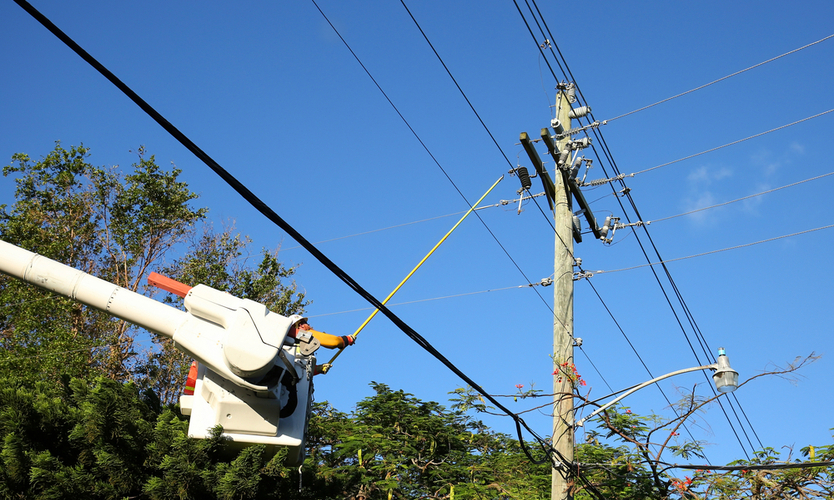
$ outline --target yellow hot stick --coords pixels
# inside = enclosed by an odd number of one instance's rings
[[[484,193],[481,197],[443,237],[397,286],[382,302],[384,306],[393,296],[410,278],[435,251],[451,234],[475,209],[492,190],[496,187],[499,182],[503,180],[503,175]],[[360,326],[353,335],[354,339],[376,315],[380,311],[376,308],[371,314]],[[335,361],[345,348],[343,347],[337,352],[329,362],[321,366],[322,373],[327,373],[333,362]]]

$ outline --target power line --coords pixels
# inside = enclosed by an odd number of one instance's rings
[[[449,299],[479,294],[516,289],[528,288],[540,285],[542,283],[532,283],[524,285],[518,285],[506,287],[489,289],[484,290],[443,296],[396,303],[394,304],[388,304],[388,307],[394,307],[432,301]],[[362,308],[315,315],[307,315],[308,318],[314,318],[365,311],[374,309],[369,307],[367,308]]]
[[[663,267],[666,278],[670,284],[692,330],[701,346],[703,352],[707,359],[714,360],[714,356],[703,334],[700,330],[687,304],[665,264]],[[595,128],[591,131],[599,141],[606,157],[610,163],[616,174],[620,174],[619,169],[614,159],[600,130]],[[696,352],[682,323],[679,321],[677,313],[667,295],[667,303],[670,307],[693,354],[696,360],[700,363],[699,357]],[[718,403],[741,447],[746,456],[747,452],[735,427],[725,409],[723,404],[719,399]],[[626,184],[621,180],[620,182],[623,187],[623,192],[628,199],[633,211],[637,216],[638,220],[643,220]],[[734,413],[744,435],[747,439],[749,445],[752,451],[754,447],[748,436],[743,424],[736,413],[731,400],[727,400],[732,412]],[[643,229],[656,255],[660,258],[659,252],[647,228],[644,224]],[[759,439],[748,418],[747,423],[754,435]],[[595,120],[592,113],[589,112],[588,121]],[[731,396],[741,408],[740,403],[735,395]],[[584,99],[581,91],[577,84],[577,93]],[[662,293],[666,296],[665,288],[661,286]],[[709,376],[704,373],[704,378],[709,382]],[[642,249],[642,244],[638,236],[637,240]],[[715,395],[715,389],[709,384],[710,388]],[[761,439],[758,445],[763,446]],[[688,427],[686,432],[690,433]],[[573,81],[573,76],[571,73],[571,78]]]
[[[542,36],[545,37],[546,43],[539,45],[539,52],[543,54],[542,50],[545,46],[549,47],[555,58],[557,63],[562,71],[564,76],[575,83],[575,80],[567,65],[566,61],[562,55],[561,52],[556,44],[551,42],[553,38],[552,34],[547,26],[546,22],[540,12],[537,5],[536,6],[535,0],[533,0],[533,3],[536,7],[536,11],[540,14],[538,15],[542,18],[542,22],[547,30],[547,36],[542,29],[539,24],[539,28],[542,33]],[[519,7],[517,1],[513,0],[515,5],[516,5],[517,9],[529,31],[532,37],[536,40],[536,38],[531,29],[523,13]],[[559,53],[559,57],[560,57],[564,63],[567,70],[565,73],[565,69],[562,69],[562,65],[559,61],[559,58],[556,57],[553,51],[554,45]],[[613,158],[610,157],[610,152],[607,151],[607,145],[605,145],[604,139],[600,142],[605,146],[605,150],[606,156],[614,166]],[[584,96],[582,94],[581,90],[577,84],[575,84],[576,91],[578,95],[578,97],[584,100]],[[660,387],[658,385],[658,388],[665,399],[670,406],[673,406],[671,402]],[[598,140],[601,139],[601,136],[596,129],[592,129],[592,131],[598,138]],[[691,439],[695,440],[688,427],[685,424],[684,427],[689,434]],[[559,80],[553,71],[552,66],[548,64],[555,80]],[[596,152],[596,148],[592,145],[592,149],[599,158],[599,156]],[[527,5],[532,15],[532,10],[528,1]],[[622,202],[617,199],[623,209]],[[686,338],[686,333],[684,329],[683,331]],[[585,131],[585,132],[587,136],[587,131]],[[730,423],[730,424],[732,428],[732,423]],[[535,13],[533,15],[535,18]],[[538,26],[538,20],[537,23]],[[604,172],[604,166],[603,169]],[[691,348],[691,342],[690,345]],[[569,79],[568,77],[569,74]],[[590,122],[590,117],[589,120]],[[581,119],[580,122],[581,124]],[[668,297],[667,300],[668,302]],[[670,305],[671,307],[671,302]],[[674,313],[674,308],[673,311]]]
[[[432,221],[465,213],[467,211],[459,211],[451,213],[404,223],[394,225],[386,227],[323,240],[319,240],[313,244],[318,244],[327,243],[340,240],[398,228],[420,223]],[[489,205],[480,206],[473,209],[476,211],[503,206],[507,206],[520,200],[502,200],[497,203]],[[526,201],[546,194],[542,192],[537,194],[531,195],[527,197],[522,197],[521,201]],[[299,246],[281,248],[282,251],[297,249],[303,247]]]
[[[415,25],[418,29],[445,70],[473,112],[484,129],[490,137],[495,145],[501,153],[510,167],[512,168],[512,164],[487,126],[449,69],[420,25],[407,6],[404,0],[400,0],[403,6]]]
[[[669,101],[682,96],[689,94],[743,73],[784,57],[800,51],[804,49],[820,43],[834,37],[834,33],[821,39],[767,60],[715,80],[711,82],[681,93],[662,100],[615,117],[601,122],[606,123],[650,108]]]
[[[609,274],[617,272],[632,270],[645,267],[660,265],[664,265],[668,263],[709,255],[752,246],[777,240],[801,235],[834,227],[834,224],[793,233],[744,244],[721,249],[704,252],[684,257],[669,259],[657,262],[638,265],[625,268],[610,270],[603,270],[595,271],[594,274]]]
[[[768,194],[784,189],[808,182],[820,179],[834,174],[834,172],[830,172],[825,174],[824,174],[800,181],[754,194],[713,205],[693,210],[683,213],[653,220],[644,222],[647,224],[655,223],[707,210],[720,207],[741,201]]]
[[[653,379],[654,377],[651,372],[643,361],[641,356],[637,352],[636,347],[634,347],[630,340],[623,330],[620,329],[621,332],[632,347],[632,348],[637,355],[639,360],[640,360],[646,370]],[[537,40],[531,29],[524,15],[521,10],[518,6],[517,0],[514,0],[514,4],[516,5],[517,9],[529,31],[534,40]],[[564,69],[563,70],[561,65],[553,52],[553,46],[556,43],[552,43],[545,44],[549,46],[551,51],[556,59],[557,63],[562,70],[563,76],[567,77],[567,74]],[[600,296],[597,293],[597,296],[602,303],[604,307],[609,313],[617,326],[619,325],[610,310]],[[657,386],[664,398],[671,407],[672,403],[660,386]],[[559,80],[553,71],[552,67],[548,62],[548,67],[550,67],[553,76],[555,80]],[[690,436],[694,441],[694,438],[689,430],[687,426],[684,425],[684,427],[690,435]],[[553,39],[552,34],[550,34],[548,27],[549,38],[545,38],[551,42]],[[581,91],[576,84],[577,91],[582,98]],[[539,51],[544,55],[542,51],[542,46],[539,46]],[[540,15],[544,24],[546,27],[546,22],[544,22],[544,18]],[[532,9],[530,9],[529,2],[527,5],[532,14]],[[542,32],[542,36],[547,37],[543,31]],[[622,202],[618,200],[622,209]],[[538,10],[538,6],[536,6],[537,12]],[[591,148],[596,152],[595,148]],[[566,60],[565,65],[567,68]],[[559,53],[561,57],[561,52],[559,52]],[[541,31],[541,27],[539,26],[539,27]],[[558,51],[558,46],[556,48]],[[572,81],[572,74],[571,79]],[[534,3],[535,5],[535,0]],[[535,13],[534,16],[535,18]],[[569,69],[568,72],[569,74]],[[554,230],[555,232],[555,227]],[[563,59],[564,62],[564,58]],[[613,160],[612,161],[613,164]]]
[[[719,150],[723,148],[738,144],[742,142],[756,138],[803,122],[834,112],[834,108],[829,110],[813,115],[791,123],[784,125],[738,140],[716,147],[656,166],[639,171],[626,176],[630,177],[657,169],[705,154]]]
[[[710,354],[702,334],[699,330],[682,296],[676,286],[668,270],[664,267],[665,273],[675,293],[677,299],[683,309],[691,327],[707,357],[710,358]],[[684,326],[679,317],[678,314],[671,301],[657,274],[655,272],[655,278],[678,324],[691,350],[697,361],[701,364],[698,354],[695,351],[694,347],[691,342]],[[605,157],[611,165],[615,172],[615,174],[620,174],[616,164],[604,138],[599,130],[594,127],[591,131],[600,143]],[[580,87],[576,82],[569,68],[565,59],[557,45],[554,43],[550,43],[551,52],[553,52],[553,45],[559,53],[559,57],[565,64],[565,70],[563,70],[563,76],[574,82],[578,98],[585,102],[585,99]],[[628,198],[633,211],[637,214],[638,220],[642,220],[627,187],[620,176],[619,180],[624,190],[625,196],[629,197]],[[736,436],[743,451],[747,456],[747,452],[737,433],[733,424],[723,407],[723,405],[721,405],[722,410],[724,413],[733,432]],[[553,40],[553,36],[549,29],[534,0],[532,4],[536,5],[536,9],[544,25],[547,30],[547,35],[542,32],[542,36],[547,36],[549,40]],[[642,226],[655,252],[659,258],[659,252],[652,239],[645,225]],[[632,228],[639,245],[645,256],[647,261],[651,261],[643,246],[642,242],[633,229]],[[631,222],[619,197],[618,196],[618,201],[625,216],[629,222]],[[535,37],[529,27],[529,25],[520,9],[518,9],[532,36]],[[592,113],[589,113],[587,117],[588,121],[595,120]],[[596,155],[600,158],[595,146],[590,146]],[[684,426],[690,434],[690,438],[692,435],[688,428]],[[605,166],[601,163],[604,173],[605,171]],[[671,405],[671,402],[666,397],[667,402]],[[554,79],[559,80],[554,73]],[[742,431],[746,434],[746,431],[742,427]],[[514,2],[518,8],[516,0]],[[616,193],[612,185],[612,190]],[[651,268],[653,272],[654,274],[654,268]],[[750,443],[752,448],[753,448],[752,443]]]
[[[318,5],[315,0],[310,0],[325,20],[330,26],[354,58],[384,97],[433,161],[446,177],[470,209],[471,205],[453,180],[417,133],[360,59],[337,29]],[[483,219],[476,211],[475,215],[495,241],[526,281],[531,281]],[[463,92],[458,84],[458,88],[492,138],[492,135]],[[436,55],[452,79],[456,82],[438,53],[434,51]],[[501,152],[508,164],[513,167],[508,158]],[[539,295],[543,303],[547,304],[545,298]],[[434,49],[427,37],[423,34],[430,46]],[[419,26],[412,16],[412,20]],[[493,136],[493,141],[498,145]],[[408,10],[403,2],[404,7]]]
[[[321,263],[353,290],[386,316],[412,340],[498,408],[512,418],[515,424],[519,442],[524,452],[531,461],[542,463],[533,458],[524,442],[522,428],[532,435],[551,461],[555,454],[562,462],[566,462],[551,445],[535,432],[523,419],[503,406],[436,349],[423,337],[396,315],[327,257],[238,180],[234,177],[111,72],[88,53],[47,18],[24,0],[15,0],[16,3],[118,88],[178,141],[202,161],[251,205],[269,220],[286,232],[297,241]]]

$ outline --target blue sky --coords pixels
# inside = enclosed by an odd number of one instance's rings
[[[41,0],[33,4],[262,199],[369,291],[382,300],[457,220],[470,203],[517,163],[531,167],[517,139],[523,130],[534,136],[551,120],[555,81],[513,2],[410,2],[408,6],[499,145],[494,144],[399,2],[318,2],[324,11],[440,165],[423,148],[312,3],[58,2]],[[833,229],[823,230],[669,263],[668,270],[711,350],[724,345],[742,380],[816,351],[823,358],[799,372],[797,381],[761,377],[735,393],[744,413],[740,445],[718,406],[689,427],[696,438],[708,441],[707,458],[716,465],[740,458],[753,447],[830,443],[833,346],[829,316]],[[299,268],[295,279],[313,301],[307,312],[315,328],[338,334],[352,333],[371,311],[369,306],[294,242],[255,211],[121,93],[12,2],[3,2],[0,156],[7,165],[12,154],[46,155],[56,142],[91,147],[93,164],[129,166],[141,144],[162,164],[176,163],[217,226],[231,221],[259,247],[281,247],[280,259]],[[694,88],[831,35],[832,3],[800,0],[789,7],[775,2],[596,2],[572,5],[539,2],[539,8],[596,119],[609,119]],[[392,310],[492,394],[512,394],[517,384],[550,390],[553,288],[523,287],[553,274],[554,236],[547,218],[530,202],[519,216],[514,205],[485,209],[465,221],[390,302]],[[587,237],[574,250],[586,271],[617,270],[647,263],[636,239],[668,260],[739,246],[829,225],[834,175],[686,216],[657,220],[831,173],[833,113],[738,144],[624,179],[649,231],[619,230],[611,247]],[[834,43],[832,39],[668,102],[609,122],[600,131],[621,173],[639,172],[833,109],[830,89]],[[654,375],[697,365],[682,330],[648,266],[590,277],[605,307],[585,280],[575,282],[575,336],[585,339],[575,363],[596,397],[650,379],[629,341]],[[316,397],[346,411],[369,393],[372,380],[442,403],[462,382],[379,315],[328,375],[316,379]],[[639,219],[627,203],[625,214],[608,186],[584,190],[595,215]],[[670,415],[662,394],[651,387],[625,400],[636,413]],[[659,384],[670,399],[693,388],[708,395],[704,377],[692,373]],[[519,180],[507,175],[483,204],[515,199]],[[542,435],[550,434],[550,417],[535,411],[524,417]],[[612,172],[610,160],[601,158],[587,177],[594,180]],[[0,204],[12,201],[13,181],[0,177]],[[513,433],[510,419],[487,419],[496,430]],[[673,295],[669,295],[690,339],[696,338]],[[508,404],[518,412],[535,405],[528,400]],[[657,266],[664,288],[672,294],[669,283]]]

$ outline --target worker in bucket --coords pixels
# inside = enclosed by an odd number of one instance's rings
[[[340,349],[355,344],[355,337],[351,335],[345,336],[338,336],[329,334],[312,329],[307,322],[307,318],[296,314],[289,317],[294,322],[288,331],[287,336],[295,339],[299,331],[303,331],[310,334],[319,341],[322,347],[333,349]]]

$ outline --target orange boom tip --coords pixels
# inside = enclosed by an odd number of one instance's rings
[[[147,279],[149,284],[156,287],[184,298],[193,287],[164,276],[155,272],[151,272]]]

